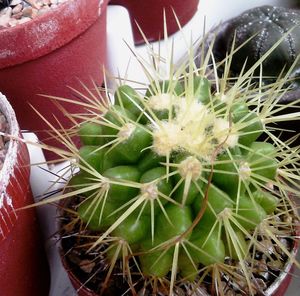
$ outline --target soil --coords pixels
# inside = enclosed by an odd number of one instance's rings
[[[67,266],[68,271],[74,275],[84,287],[90,289],[100,296],[108,269],[109,267],[103,253],[108,246],[102,245],[93,250],[93,252],[87,252],[88,249],[100,233],[86,229],[80,220],[76,218],[75,210],[77,205],[81,201],[80,197],[71,198],[71,203],[68,207],[68,210],[62,210],[60,235],[61,239],[61,252],[65,266]],[[257,291],[256,295],[263,295],[264,291],[275,281],[284,267],[288,258],[284,253],[278,251],[275,242],[269,246],[268,253],[276,260],[271,262],[265,254],[256,250],[253,255],[255,262],[254,266],[255,270],[254,275],[256,281]],[[104,294],[108,296],[113,295],[131,295],[130,286],[122,274],[122,263],[120,259],[119,265],[114,269],[112,278],[106,287]],[[200,287],[192,284],[178,286],[174,295],[189,295],[196,296],[215,295],[211,292],[213,288],[211,278],[208,274]],[[222,283],[225,296],[236,296],[249,295],[249,291],[245,287],[245,281],[241,282],[234,282],[224,275],[221,282]],[[133,262],[129,262],[130,266],[134,266],[131,270],[132,280],[135,284],[134,288],[139,296],[154,295],[150,288],[144,286],[145,281],[138,272]],[[294,241],[289,238],[282,238],[281,242],[286,246],[289,251],[293,250]],[[155,295],[169,295],[165,287],[158,287]],[[234,260],[227,258],[225,263],[236,267],[242,276],[242,272]],[[263,238],[259,238],[262,244],[264,243]],[[275,258],[280,255],[280,260]]]

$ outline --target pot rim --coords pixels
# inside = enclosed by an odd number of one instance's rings
[[[10,177],[14,172],[14,167],[17,161],[18,141],[10,140],[9,143],[8,148],[4,162],[2,170],[0,170],[1,193],[0,200],[0,210],[2,209],[4,199],[10,205],[12,205],[12,199],[6,194],[5,190],[9,182]],[[19,134],[20,132],[18,123],[16,119],[15,113],[7,99],[0,91],[0,109],[6,118],[9,126],[9,134],[14,138],[19,138]]]
[[[16,65],[38,58],[55,50],[70,42],[85,31],[102,15],[107,5],[109,0],[69,0],[30,21],[8,28],[0,30],[0,69]]]
[[[7,188],[10,183],[11,179],[15,172],[15,167],[18,161],[18,157],[19,142],[14,140],[10,140],[8,146],[7,152],[5,158],[2,169],[0,171],[0,182],[1,186],[0,195],[0,213],[2,220],[5,219],[3,213],[7,215],[8,210],[7,207],[13,210],[13,200],[7,191]],[[19,126],[16,117],[15,113],[7,99],[0,91],[0,109],[3,114],[6,118],[7,122],[9,126],[9,134],[14,138],[19,138],[20,134]],[[3,231],[0,222],[0,237],[5,235]]]
[[[285,280],[287,276],[289,276],[294,264],[290,259],[286,264],[284,268],[276,279],[272,284],[272,285],[268,287],[265,291],[265,296],[272,296],[278,290],[279,290],[281,283]],[[298,251],[298,241],[297,239],[294,243],[293,250],[292,248],[291,255],[294,257],[292,258],[296,258],[296,255]]]

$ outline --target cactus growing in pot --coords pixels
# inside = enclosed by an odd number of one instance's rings
[[[73,117],[84,121],[73,128],[70,133],[79,133],[83,146],[78,150],[68,138],[56,131],[70,151],[66,152],[59,150],[60,155],[71,161],[70,171],[77,171],[66,184],[62,194],[47,201],[67,200],[63,205],[61,231],[62,245],[69,270],[76,266],[81,278],[81,284],[94,291],[94,295],[119,295],[128,293],[134,295],[223,295],[240,292],[249,295],[269,293],[275,279],[285,267],[287,261],[297,264],[293,254],[298,218],[290,196],[299,194],[299,188],[293,186],[300,180],[296,164],[299,160],[299,152],[272,134],[268,127],[269,123],[299,118],[299,112],[285,116],[276,116],[276,111],[282,107],[276,103],[284,91],[284,81],[279,80],[273,84],[256,88],[250,83],[254,69],[239,77],[233,83],[226,75],[220,79],[216,75],[211,82],[206,75],[208,57],[204,57],[201,67],[195,67],[191,53],[187,68],[185,64],[175,67],[168,58],[166,64],[153,52],[154,66],[145,69],[149,77],[149,85],[135,89],[123,82],[112,96],[109,91],[99,92],[100,100],[92,105],[88,115],[77,114]],[[263,142],[256,140],[264,132],[272,142]]]

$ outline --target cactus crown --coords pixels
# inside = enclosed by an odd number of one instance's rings
[[[193,53],[190,47],[189,60],[176,67],[170,60],[166,63],[152,51],[151,56],[153,64],[146,69],[147,61],[141,61],[150,84],[134,88],[122,81],[112,97],[110,92],[97,91],[99,98],[86,98],[91,108],[87,115],[73,115],[82,122],[70,131],[80,135],[82,146],[78,151],[69,138],[56,131],[69,148],[69,152],[59,151],[60,155],[71,161],[71,169],[79,168],[80,172],[73,175],[62,195],[51,200],[73,197],[70,223],[81,240],[81,247],[85,252],[96,253],[102,263],[105,275],[99,289],[104,292],[115,275],[121,273],[128,284],[127,288],[134,294],[145,289],[155,294],[179,295],[182,290],[187,296],[203,289],[212,294],[224,295],[226,289],[240,290],[249,295],[255,295],[266,288],[259,285],[256,275],[258,263],[257,254],[264,254],[270,273],[275,272],[278,261],[290,259],[294,262],[291,252],[297,219],[290,196],[299,192],[295,185],[299,179],[299,150],[290,147],[293,141],[282,142],[273,132],[276,128],[276,122],[299,118],[299,113],[282,115],[280,100],[287,90],[284,87],[288,75],[267,86],[253,82],[253,74],[259,63],[235,79],[229,78],[230,54],[223,63],[225,67],[223,78],[217,77],[217,64],[209,65],[210,55],[202,55],[200,68],[194,65]]]

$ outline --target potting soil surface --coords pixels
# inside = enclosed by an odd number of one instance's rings
[[[16,26],[16,25],[24,23],[29,21],[47,12],[51,9],[55,9],[58,5],[70,0],[10,0],[0,0],[0,29],[3,29]]]

